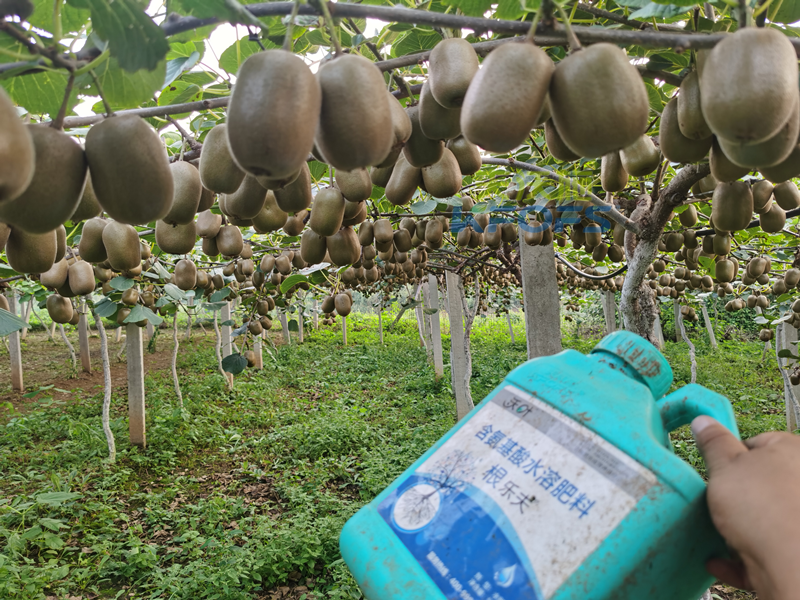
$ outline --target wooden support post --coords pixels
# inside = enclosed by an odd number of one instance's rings
[[[26,325],[22,330],[21,335],[21,340],[26,340],[28,331],[28,327],[30,316],[33,299],[20,304],[20,317],[22,318]]]
[[[382,309],[380,303],[376,308],[378,315],[378,323],[380,339],[380,342],[383,346],[384,342],[384,334],[382,322]]]
[[[798,429],[798,424],[795,407],[795,399],[800,399],[800,386],[793,386],[790,381],[788,385],[784,384],[785,409],[786,419],[786,431],[793,432]],[[798,345],[793,343],[798,341],[798,330],[784,321],[779,327],[779,335],[776,340],[778,347],[782,349],[789,349],[793,354],[797,354],[798,349]],[[785,368],[796,366],[794,361],[790,359],[779,359],[780,365]]]
[[[78,326],[79,340],[79,346],[80,358],[83,371],[87,373],[91,373],[91,366],[87,318],[85,301],[81,300],[80,303],[80,313]]]
[[[423,313],[421,304],[414,308],[418,327],[418,331],[420,342],[420,346],[424,348],[425,346],[425,337]],[[422,291],[422,287],[421,283],[418,283],[415,289],[413,298],[415,301],[419,301]]]
[[[188,323],[184,338],[187,341],[191,339],[192,331],[192,316],[190,310],[187,310],[187,319]],[[187,304],[189,308],[194,307],[195,301],[195,296],[189,296]]]
[[[709,336],[711,346],[714,350],[718,347],[714,331],[709,315],[705,301],[701,301],[701,308],[705,325]]]
[[[677,343],[681,342],[680,320],[681,318],[680,305],[677,299],[673,300],[674,323],[676,342]]]
[[[55,331],[56,327],[57,324],[54,322],[52,322],[49,328],[50,333],[50,337],[51,339],[54,338]]]
[[[343,345],[347,346],[347,317],[345,316],[341,318],[342,326],[342,333]]]
[[[290,332],[288,328],[288,321],[287,317],[285,313],[280,313],[280,320],[282,328],[282,334],[285,344],[291,344]]]
[[[21,350],[21,331],[16,331],[8,335],[9,347],[11,376],[12,388],[15,391],[24,391]],[[14,290],[10,289],[7,295],[11,314],[16,314],[17,302]]]
[[[663,332],[661,324],[660,315],[660,306],[657,300],[656,305],[657,310],[656,317],[654,325],[654,330],[657,342],[656,346],[660,349],[664,349],[664,339]]]
[[[615,293],[607,290],[602,293],[603,310],[606,326],[606,334],[613,333],[616,329],[616,312]]]
[[[314,330],[318,330],[319,326],[318,300],[314,297],[313,304],[313,310],[314,308],[313,317],[313,326]]]
[[[523,299],[526,327],[527,349],[528,359],[555,354],[562,350],[560,324],[560,302],[556,274],[554,249],[552,244],[541,246],[530,246],[522,242],[520,246],[523,286]]]
[[[134,323],[127,323],[126,328],[128,396],[129,422],[129,431],[130,443],[143,449],[146,448],[145,407],[144,368],[143,354],[142,329]]]
[[[263,369],[263,360],[262,339],[262,335],[254,336],[253,337],[254,342],[253,346],[253,350],[255,354],[255,368],[259,370]]]
[[[428,278],[427,296],[429,308],[436,311],[429,315],[431,337],[435,376],[437,380],[442,377],[444,372],[440,318],[438,281],[435,275],[429,273]]]
[[[148,319],[146,326],[147,340],[152,340],[155,334],[155,330],[153,325]]]
[[[232,354],[232,341],[231,337],[232,329],[230,325],[221,325],[221,351],[223,359]],[[220,317],[222,324],[231,320],[231,302],[227,301],[221,310]]]
[[[304,320],[303,311],[301,306],[298,311],[297,315],[298,329],[298,343],[304,343]]]
[[[465,354],[462,298],[463,294],[460,276],[447,270],[446,279],[448,312],[450,319],[450,350],[452,385],[456,401],[457,415],[458,421],[463,418],[475,407],[464,388],[467,375],[467,358]]]
[[[121,341],[122,327],[123,326],[118,326],[115,331],[115,343],[117,343]]]
[[[431,324],[430,315],[425,313],[425,309],[431,308],[429,282],[424,280],[421,284],[422,305],[418,307],[419,311],[417,314],[422,317],[422,333],[424,337],[424,343],[429,364],[434,362]]]

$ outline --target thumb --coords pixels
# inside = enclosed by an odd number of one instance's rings
[[[712,418],[707,416],[699,416],[692,421],[691,428],[699,449],[705,461],[710,475],[712,476],[738,455],[749,451],[747,447],[731,433],[728,429]]]

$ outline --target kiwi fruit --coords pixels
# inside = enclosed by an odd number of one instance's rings
[[[342,192],[336,188],[327,188],[318,192],[314,200],[308,224],[310,228],[320,236],[331,236],[341,228],[344,215],[345,201]]]
[[[0,89],[0,129],[3,133],[0,143],[0,203],[16,199],[26,189],[31,182],[35,172],[35,155],[34,142],[31,136],[32,129],[24,125],[17,112],[16,108],[4,89]]]
[[[312,202],[311,175],[307,163],[303,163],[300,169],[299,176],[291,183],[283,188],[274,190],[274,194],[277,205],[284,213],[297,213],[309,207]]]
[[[776,233],[782,231],[786,222],[786,212],[777,203],[773,203],[769,210],[760,214],[760,226],[763,231],[769,233]]]
[[[361,213],[361,209],[364,207],[365,203],[364,201],[356,202],[352,202],[346,199],[345,198],[344,209],[344,219],[349,220],[354,218]]]
[[[634,143],[619,151],[622,166],[629,175],[636,177],[643,177],[655,171],[659,164],[661,156],[659,151],[656,147],[651,138],[646,135],[641,135]]]
[[[366,247],[371,246],[374,240],[374,227],[372,222],[367,221],[362,223],[359,229],[358,234],[359,242],[361,245]]]
[[[40,282],[43,286],[54,289],[62,287],[67,281],[69,266],[65,259],[61,259],[60,261],[55,262],[49,270],[40,275]]]
[[[262,187],[268,190],[275,190],[282,189],[295,181],[301,173],[302,167],[292,174],[284,178],[277,179],[260,176],[256,176],[256,179]]]
[[[629,179],[629,175],[624,168],[618,151],[614,151],[603,156],[601,162],[601,185],[604,190],[608,192],[618,192],[623,190],[627,185]]]
[[[226,225],[221,227],[215,239],[217,247],[222,255],[231,257],[238,256],[242,251],[244,247],[243,237],[240,230],[236,227],[231,225]]]
[[[787,181],[774,186],[773,193],[775,201],[784,211],[789,211],[794,209],[800,207],[800,193],[795,183],[791,181]]]
[[[203,186],[217,193],[233,194],[239,188],[246,173],[240,169],[232,157],[228,142],[227,124],[218,124],[209,131],[205,138],[200,159],[199,174]]]
[[[311,265],[322,263],[325,258],[327,247],[326,237],[319,235],[311,229],[307,229],[301,236],[300,255],[305,262]]]
[[[155,229],[155,235],[156,243],[163,252],[170,254],[186,254],[191,252],[194,247],[197,235],[196,226],[194,221],[184,225],[172,225],[163,221],[157,221]]]
[[[660,121],[659,139],[660,149],[664,156],[672,162],[685,163],[693,163],[703,160],[711,147],[713,138],[698,140],[688,138],[681,133],[678,123],[677,106],[677,98],[672,98],[664,107]]]
[[[790,118],[775,136],[761,142],[745,144],[737,142],[730,142],[720,137],[717,138],[717,142],[724,153],[733,163],[742,167],[755,168],[771,167],[779,164],[786,160],[796,146],[800,129],[800,110],[795,110]],[[800,106],[800,99],[797,104]]]
[[[718,232],[713,236],[712,242],[713,254],[721,256],[730,254],[731,248],[731,238],[728,233]]]
[[[134,268],[141,263],[141,252],[138,234],[135,227],[115,221],[109,221],[103,230],[102,238],[103,244],[106,249],[108,263],[115,271],[123,271]]]
[[[258,215],[253,218],[253,227],[257,232],[262,234],[267,233],[281,229],[285,225],[289,215],[278,207],[277,201],[273,191],[268,191],[265,200],[264,205]]]
[[[507,152],[522,144],[537,123],[545,103],[554,68],[552,60],[543,50],[531,44],[512,44],[503,45],[491,52],[476,75],[465,96],[462,110],[461,127],[465,137],[472,143],[492,152]]]
[[[49,315],[53,322],[61,324],[66,324],[71,322],[74,312],[73,306],[71,300],[57,294],[53,294],[48,297],[46,301],[46,308]]]
[[[279,179],[292,175],[301,168],[314,144],[314,138],[321,114],[322,94],[319,82],[301,58],[281,49],[271,49],[251,55],[245,60],[238,71],[236,84],[228,107],[227,134],[231,154],[241,169],[253,175]]]
[[[389,167],[372,167],[370,170],[370,178],[372,184],[378,187],[385,188],[389,181],[394,167],[395,161]]]
[[[716,279],[720,282],[724,283],[732,281],[734,277],[734,264],[731,260],[723,259],[716,263]]]
[[[430,246],[435,248],[441,245],[443,238],[443,227],[441,221],[434,219],[429,221],[425,231],[425,242]],[[499,226],[497,229],[500,230]]]
[[[681,80],[680,91],[677,102],[678,125],[681,132],[685,137],[697,140],[706,139],[713,135],[703,115],[701,106],[699,77],[697,71],[691,71]]]
[[[351,227],[344,227],[334,235],[327,238],[327,250],[332,263],[338,266],[342,266],[356,263],[360,257],[360,245],[357,235]]]
[[[348,171],[381,163],[387,156],[395,143],[394,124],[383,75],[373,63],[360,55],[346,54],[328,61],[319,68],[317,76],[322,92],[322,106],[316,136],[316,146],[327,162],[336,168]]]
[[[213,238],[217,235],[222,224],[222,219],[221,215],[214,214],[210,210],[206,210],[198,215],[196,226],[197,234],[203,238]]]
[[[709,155],[709,161],[712,175],[719,181],[728,182],[737,180],[749,173],[750,167],[743,167],[736,164],[729,159],[715,138],[712,143],[711,149]]]
[[[478,146],[472,143],[463,136],[460,136],[450,140],[446,144],[446,148],[452,152],[458,163],[462,175],[471,175],[477,172],[481,168],[482,164],[480,152]]]
[[[87,174],[87,166],[86,155],[77,142],[59,130],[46,126],[28,126],[36,155],[34,173],[28,187],[14,199],[0,202],[0,220],[14,227],[31,233],[40,234],[52,231],[69,219],[76,209],[82,197]]]
[[[422,169],[422,178],[426,191],[435,198],[445,198],[453,196],[461,189],[462,183],[462,177],[458,162],[454,155],[449,149],[445,148],[439,161],[430,166],[426,167]]]
[[[644,134],[648,124],[649,104],[647,91],[637,70],[629,61],[623,50],[611,43],[597,43],[569,55],[557,64],[550,82],[549,93],[552,118],[562,139],[575,154],[589,158],[595,158],[629,146]]]
[[[89,294],[95,289],[95,280],[94,271],[91,264],[85,261],[78,261],[69,266],[67,280],[71,291],[74,296],[81,296]]]
[[[757,181],[752,184],[752,190],[754,201],[754,210],[757,212],[766,212],[770,209],[771,203],[771,199],[773,195],[774,187],[772,183],[762,179],[761,181]]]
[[[195,288],[197,284],[197,269],[195,263],[190,260],[182,259],[176,263],[173,276],[175,285],[182,290],[187,291]]]
[[[398,158],[397,163],[394,168],[385,189],[385,196],[394,205],[399,206],[410,202],[414,195],[417,189],[422,183],[422,170],[410,164],[406,159],[404,154]]]
[[[698,219],[697,214],[697,210],[694,205],[690,204],[678,215],[680,223],[685,227],[692,227],[697,224]]]
[[[55,231],[39,234],[29,233],[21,229],[12,227],[5,246],[6,258],[11,268],[19,273],[44,273],[52,267],[55,261],[57,241],[57,235]]]
[[[559,133],[553,120],[552,118],[546,122],[544,127],[545,131],[545,140],[549,153],[558,160],[566,162],[570,162],[578,159],[581,157],[575,153],[567,146]]]
[[[99,216],[103,212],[96,197],[91,181],[91,177],[87,176],[85,185],[81,199],[77,207],[73,213],[68,219],[75,223]]]
[[[405,229],[401,229],[394,231],[393,238],[394,248],[401,252],[407,252],[411,250],[413,246],[410,233]]]
[[[366,202],[361,202],[354,207],[355,213],[353,217],[345,217],[342,222],[343,226],[354,226],[363,222],[367,217],[367,207]],[[348,205],[352,205],[354,203],[345,202],[345,214],[348,210]]]
[[[391,92],[386,91],[389,104],[392,121],[394,137],[394,142],[392,147],[387,155],[381,162],[376,165],[379,168],[391,167],[395,163],[405,144],[410,137],[412,132],[412,126],[409,118],[405,110],[397,98],[395,98]]]
[[[202,187],[200,199],[196,213],[200,213],[212,208],[215,202],[216,198],[216,193],[204,187]]]
[[[289,236],[298,236],[303,230],[305,224],[305,220],[308,210],[304,210],[289,217],[283,227],[283,231]]]
[[[163,220],[171,225],[183,225],[193,221],[198,209],[203,188],[197,168],[184,161],[178,161],[170,165],[173,179],[173,198],[170,209]]]
[[[762,175],[773,183],[780,183],[800,175],[800,146],[796,146],[785,160],[779,164],[771,167],[766,167],[759,169]]]
[[[372,182],[368,171],[362,168],[351,171],[345,171],[337,169],[335,175],[335,182],[336,186],[341,192],[345,199],[357,203],[365,200],[370,197],[372,190]]]
[[[502,244],[502,239],[501,230],[499,226],[495,224],[491,224],[484,233],[484,242],[489,248],[496,249]]]
[[[445,108],[452,109],[461,107],[465,100],[465,96],[473,79],[479,71],[479,60],[471,44],[462,38],[448,38],[436,45],[430,54],[428,70],[432,94],[438,103]]]
[[[243,180],[239,188],[233,193],[220,198],[220,205],[222,208],[224,200],[225,214],[236,219],[244,220],[248,220],[257,216],[263,208],[267,194],[267,190],[251,175],[247,175]]]
[[[774,137],[797,109],[799,93],[797,79],[797,56],[792,44],[783,32],[769,28],[742,28],[725,38],[713,48],[707,57],[700,82],[702,112],[709,127],[717,136],[733,143],[752,144]]]
[[[351,311],[352,307],[352,298],[348,294],[344,293],[338,293],[334,298],[334,306],[336,311],[340,316],[345,317],[349,315]]]
[[[434,98],[430,89],[431,78],[424,83],[420,93],[419,106],[419,124],[424,135],[433,140],[447,140],[455,138],[461,134],[460,120],[461,116],[461,108],[443,108]]]
[[[443,153],[444,149],[444,143],[440,140],[433,140],[424,135],[420,124],[419,105],[413,105],[406,108],[406,112],[412,125],[412,133],[403,148],[403,155],[411,166],[422,168],[431,165],[438,161]]]
[[[161,219],[169,212],[173,197],[173,180],[165,147],[153,128],[146,121],[135,115],[124,115],[106,119],[90,129],[86,137],[85,149],[95,194],[102,207],[111,218],[123,224],[142,225]]]
[[[387,243],[392,242],[394,232],[390,221],[384,218],[374,221],[373,226],[374,238],[377,243]]]
[[[81,239],[79,245],[79,254],[83,260],[92,263],[101,263],[107,260],[107,253],[103,241],[103,232],[109,221],[96,217],[85,222],[81,234]]]

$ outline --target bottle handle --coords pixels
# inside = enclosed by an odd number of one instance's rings
[[[683,425],[689,424],[695,417],[703,415],[714,418],[733,433],[737,438],[741,439],[732,406],[728,399],[697,384],[689,384],[656,401],[656,405],[659,411],[666,431],[670,432]]]

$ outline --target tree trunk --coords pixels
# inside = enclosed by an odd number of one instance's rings
[[[628,261],[628,270],[625,275],[621,298],[620,308],[624,319],[625,329],[638,334],[657,346],[658,341],[655,329],[655,325],[658,309],[653,291],[647,283],[646,274],[657,253],[658,238],[651,240],[640,240],[636,247],[632,257]]]

